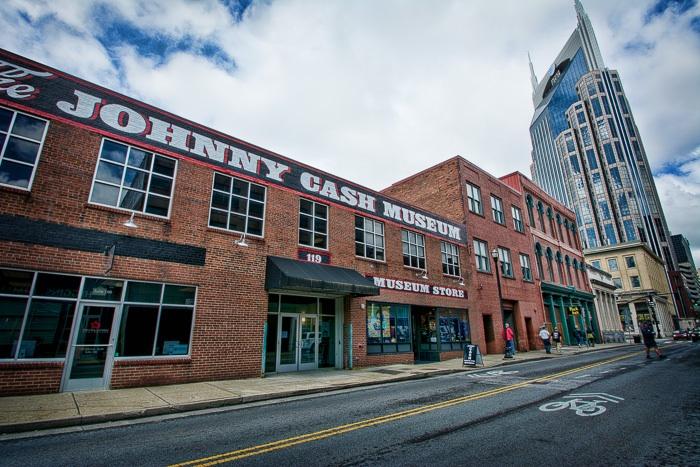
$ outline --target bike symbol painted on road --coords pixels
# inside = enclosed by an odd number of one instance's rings
[[[501,376],[510,375],[518,373],[518,371],[516,370],[512,371],[496,370],[492,370],[487,372],[474,374],[470,374],[469,377],[476,378],[483,378]]]
[[[575,411],[576,415],[583,416],[596,416],[604,413],[607,409],[604,404],[609,402],[617,404],[625,399],[604,393],[582,393],[578,394],[572,394],[563,398],[568,400],[550,402],[542,405],[539,408],[540,411],[547,412],[556,411],[568,408]]]

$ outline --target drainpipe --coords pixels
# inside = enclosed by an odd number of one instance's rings
[[[266,352],[267,330],[267,323],[266,321],[263,325],[263,333],[262,356],[262,367],[261,376],[263,377],[265,376],[266,356]]]
[[[349,327],[349,357],[348,368],[351,369],[353,368],[353,340],[352,335],[353,337],[352,328],[352,323],[348,325]]]

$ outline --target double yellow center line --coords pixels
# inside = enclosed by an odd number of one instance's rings
[[[473,394],[390,414],[301,435],[263,444],[171,465],[170,467],[201,466],[211,466],[283,449],[297,445],[327,438],[369,427],[387,423],[468,402],[501,394],[525,387],[533,383],[551,381],[568,375],[629,358],[640,353],[634,352],[595,363],[537,378]]]

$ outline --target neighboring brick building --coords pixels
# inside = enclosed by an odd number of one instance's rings
[[[500,177],[502,181],[521,193],[521,206],[525,215],[524,220],[531,235],[534,246],[535,267],[541,280],[540,285],[544,304],[548,311],[548,320],[552,326],[560,328],[566,344],[576,342],[574,333],[577,328],[583,333],[588,329],[593,329],[599,342],[601,337],[601,328],[595,311],[594,298],[588,278],[580,242],[578,238],[574,212],[570,210],[550,196],[519,171]]]
[[[263,373],[444,359],[459,356],[464,343],[473,341],[500,352],[493,338],[500,326],[493,273],[480,273],[472,278],[466,232],[461,216],[444,216],[420,209],[23,58],[0,49],[0,200],[0,394],[21,394],[108,387],[114,388],[257,376]],[[517,317],[521,346],[533,348],[532,337],[541,318],[541,305],[534,296],[535,284],[505,278],[504,295]],[[465,162],[461,164],[483,179],[484,193],[497,192],[507,206],[517,204],[515,192]],[[529,252],[527,236],[502,227],[502,242],[514,252]],[[484,343],[483,322],[473,303],[486,303],[493,315]],[[494,230],[492,223],[483,219],[480,236]],[[466,294],[466,279],[472,279],[474,299]]]
[[[534,249],[531,235],[527,232],[522,210],[523,198],[520,192],[461,157],[457,156],[394,184],[381,192],[437,213],[462,224],[466,225],[471,259],[466,265],[468,289],[471,303],[470,314],[479,318],[471,323],[473,335],[484,341],[488,353],[502,352],[504,347],[502,332],[504,322],[510,323],[516,331],[519,350],[531,350],[543,347],[537,335],[539,326],[546,321],[538,283],[539,277],[532,267]],[[496,276],[492,254],[496,250],[502,271]],[[502,300],[499,308],[498,282],[500,278]]]

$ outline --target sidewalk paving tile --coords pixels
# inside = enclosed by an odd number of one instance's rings
[[[175,385],[151,387],[148,390],[171,405],[179,405],[194,402],[228,399],[238,396],[236,393],[222,389],[210,383],[191,383],[183,385]]]
[[[72,393],[58,393],[54,394],[4,397],[0,398],[0,425],[50,420],[79,417],[79,413]]]
[[[77,392],[73,393],[81,415],[88,416],[110,414],[125,412],[136,412],[154,408],[167,407],[167,403],[153,394],[147,388],[134,388],[132,389],[124,389],[105,391]]]

